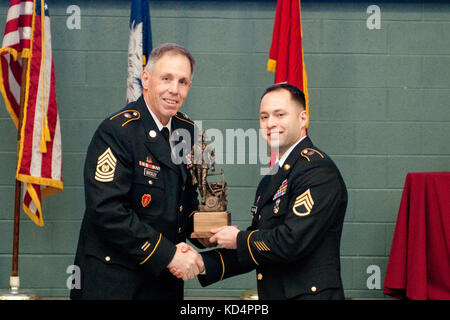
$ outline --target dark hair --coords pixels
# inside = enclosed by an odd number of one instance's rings
[[[152,50],[150,54],[146,68],[146,70],[152,70],[153,66],[165,53],[170,52],[174,52],[182,55],[189,59],[191,70],[191,79],[194,73],[196,63],[194,58],[188,50],[182,46],[175,43],[163,43]]]
[[[262,100],[264,96],[270,92],[279,90],[283,89],[289,91],[292,99],[299,104],[305,109],[305,96],[302,90],[297,87],[286,82],[281,82],[283,83],[277,83],[270,86],[265,90],[261,97],[260,101]]]

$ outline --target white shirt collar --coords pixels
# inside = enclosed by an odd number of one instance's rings
[[[301,138],[286,151],[281,158],[282,159],[278,159],[278,154],[277,157],[277,161],[274,163],[278,163],[278,164],[280,167],[283,166],[284,163],[287,158],[294,148],[305,138],[306,138],[306,135]]]
[[[169,131],[169,136],[171,133],[171,124],[172,116],[169,120],[166,126],[163,125],[159,120],[156,115],[152,112],[151,108],[150,108],[145,100],[144,98],[144,100],[148,109],[150,113],[157,126],[160,132],[163,127],[167,127]]]

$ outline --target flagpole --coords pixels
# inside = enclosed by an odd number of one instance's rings
[[[18,292],[20,286],[20,282],[18,274],[19,238],[20,216],[21,192],[21,183],[16,177],[15,184],[15,194],[14,217],[13,245],[12,272],[10,280],[10,284],[11,292]],[[23,120],[23,114],[25,98],[26,86],[26,77],[28,69],[28,58],[22,58],[22,72],[21,79],[20,102],[20,110],[18,120],[17,148],[17,158],[18,158],[20,149],[21,133],[22,124]]]
[[[0,295],[0,300],[32,300],[37,298],[37,296],[28,292],[20,291],[20,279],[18,273],[19,243],[20,216],[21,210],[20,211],[21,201],[21,189],[22,183],[16,177],[15,184],[15,193],[14,216],[13,239],[12,266],[12,272],[10,278],[10,289],[9,293]],[[22,72],[21,79],[20,102],[20,110],[18,120],[17,149],[17,159],[18,159],[20,147],[22,122],[23,118],[26,87],[26,79],[28,68],[28,64],[29,58],[22,58]]]

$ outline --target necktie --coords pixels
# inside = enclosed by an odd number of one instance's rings
[[[169,142],[169,131],[167,127],[163,127],[160,132],[161,132],[162,135],[167,142],[167,143],[171,144]]]

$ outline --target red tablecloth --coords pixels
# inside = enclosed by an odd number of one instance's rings
[[[430,172],[426,173],[407,173],[397,220],[384,283],[384,293],[398,298],[417,299],[423,300],[450,299],[450,172]]]

